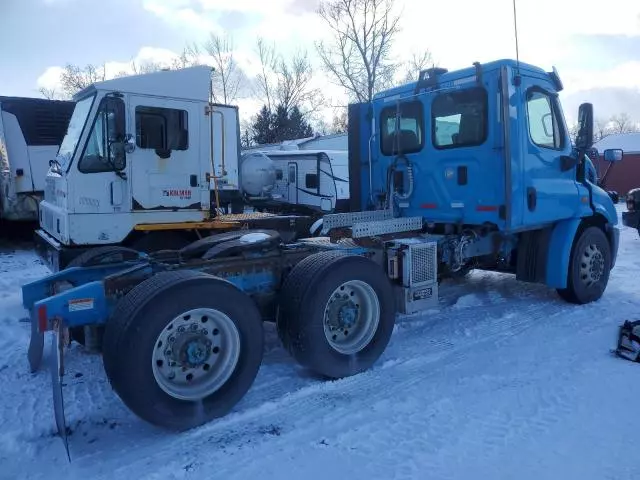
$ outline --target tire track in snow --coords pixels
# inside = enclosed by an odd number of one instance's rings
[[[441,343],[427,353],[407,360],[395,359],[382,363],[378,368],[358,376],[335,382],[315,383],[279,398],[268,401],[257,407],[233,414],[176,439],[162,443],[173,452],[170,457],[197,459],[198,455],[193,456],[193,449],[185,446],[203,443],[207,446],[201,448],[210,449],[211,443],[216,444],[222,439],[228,440],[222,449],[227,451],[242,447],[248,441],[260,443],[265,437],[258,435],[263,425],[279,425],[283,435],[300,437],[299,433],[293,432],[294,428],[302,427],[302,432],[309,430],[303,426],[290,423],[290,419],[305,418],[311,411],[329,415],[331,410],[361,403],[367,405],[376,400],[372,408],[382,409],[388,400],[388,392],[380,392],[379,384],[392,385],[395,391],[401,392],[426,382],[441,362],[448,368],[466,361],[470,352],[484,344],[494,347],[506,339],[519,334],[549,316],[544,312],[536,314],[546,305],[530,305],[517,309],[521,315],[509,314],[491,319],[488,324],[478,328],[484,330],[480,339],[463,338],[459,345],[449,345]],[[334,430],[348,429],[350,424],[358,420],[358,415],[351,415],[331,424]],[[447,438],[455,428],[455,422],[445,422],[435,437]],[[476,321],[477,313],[471,309],[455,321],[465,323]],[[294,443],[307,443],[314,440],[312,432],[305,439],[297,438]],[[406,338],[399,338],[394,341],[394,346],[402,349],[408,346],[402,344]],[[435,404],[439,407],[430,413],[436,415],[448,411],[439,404]],[[164,450],[157,442],[147,448],[154,451]],[[93,463],[91,454],[78,461]],[[169,469],[179,470],[181,465],[173,464]],[[140,454],[145,459],[147,447]],[[453,418],[454,411],[447,414]],[[446,425],[451,425],[448,431]],[[412,335],[415,343],[416,336]]]

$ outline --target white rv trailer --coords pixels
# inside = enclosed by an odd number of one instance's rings
[[[55,158],[60,144],[65,134],[75,103],[70,101],[60,101],[23,97],[14,97],[0,96],[0,219],[11,221],[38,221],[38,204],[43,198],[49,162]]]
[[[268,210],[273,209],[312,213],[328,213],[349,211],[349,172],[347,151],[315,150],[273,150],[269,151],[252,151],[244,154],[241,160],[243,165],[251,165],[251,170],[255,171],[262,170],[275,173],[265,177],[262,185],[258,184],[252,189],[245,185],[244,192],[247,202],[257,208]]]

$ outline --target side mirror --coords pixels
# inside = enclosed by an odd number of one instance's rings
[[[590,103],[584,103],[580,105],[578,113],[578,133],[575,142],[576,148],[586,150],[591,148],[593,144],[593,126],[594,122],[593,113],[593,105]]]
[[[112,143],[111,143],[110,147],[111,153],[113,160],[113,165],[115,169],[119,171],[125,168],[125,145],[124,141],[117,141]]]
[[[623,150],[621,149],[607,149],[603,151],[604,161],[609,162],[618,162],[622,160],[623,158]]]

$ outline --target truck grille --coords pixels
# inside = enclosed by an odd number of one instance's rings
[[[43,228],[49,232],[53,232],[54,222],[54,217],[53,212],[46,208],[44,208],[42,213],[43,215],[42,220],[43,218]]]
[[[55,197],[55,180],[50,178],[46,178],[44,197],[44,200],[49,202],[54,203]]]

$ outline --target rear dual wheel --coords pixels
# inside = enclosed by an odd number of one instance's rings
[[[260,313],[251,299],[229,282],[203,273],[190,271],[162,272],[141,283],[119,302],[105,328],[103,358],[105,371],[116,393],[137,416],[153,424],[171,429],[182,430],[194,427],[226,414],[246,393],[254,382],[261,363],[263,351],[263,328]]]
[[[335,251],[313,254],[296,265],[286,280],[281,291],[277,327],[279,336],[283,344],[300,364],[321,375],[331,378],[339,378],[354,375],[370,368],[382,354],[388,345],[395,323],[395,307],[392,287],[381,267],[366,257]]]

